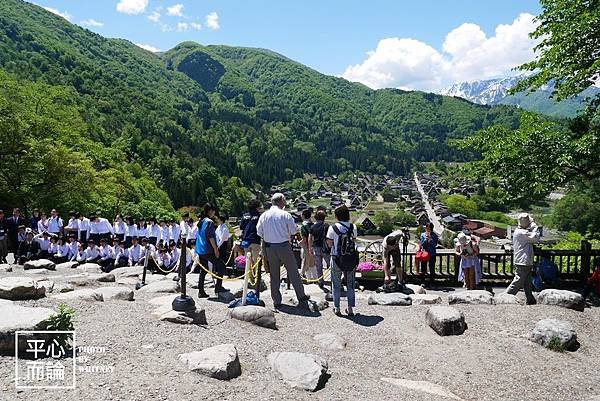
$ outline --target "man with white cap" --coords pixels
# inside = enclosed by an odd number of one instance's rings
[[[280,193],[276,193],[271,198],[272,204],[271,208],[262,214],[259,219],[256,227],[257,233],[264,241],[265,253],[269,266],[271,279],[270,284],[271,294],[275,308],[280,307],[282,300],[282,296],[279,289],[280,281],[280,267],[283,263],[287,272],[287,276],[293,286],[300,305],[305,304],[310,298],[305,295],[304,289],[290,241],[291,237],[297,234],[297,229],[293,216],[284,210],[286,204],[284,195]]]
[[[527,299],[527,305],[537,304],[532,292],[531,272],[534,264],[533,244],[539,242],[540,234],[537,226],[530,215],[526,213],[521,213],[518,217],[518,225],[513,234],[513,258],[515,266],[515,276],[512,282],[507,289],[505,293],[516,295],[522,287],[524,291]]]

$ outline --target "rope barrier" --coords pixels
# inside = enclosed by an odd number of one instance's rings
[[[228,278],[219,276],[211,271],[203,265],[202,264],[198,258],[196,257],[194,253],[191,253],[192,258],[196,264],[211,276],[219,280],[228,281],[235,281],[244,278],[247,274],[251,274],[251,273],[256,266],[258,266],[260,259],[259,259],[255,265],[251,267],[250,271],[246,272],[243,274],[239,276],[232,278]]]
[[[153,253],[150,253],[150,257],[153,259],[158,270],[165,274],[169,274],[173,272],[177,268],[179,267],[179,259],[178,262],[170,269],[172,270],[164,270],[160,267],[159,263],[156,259]]]

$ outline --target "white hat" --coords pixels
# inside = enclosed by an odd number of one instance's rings
[[[469,243],[471,240],[470,236],[467,235],[462,232],[460,232],[457,237],[458,242],[463,246]]]
[[[518,217],[519,226],[523,228],[528,228],[531,224],[533,222],[533,218],[527,213],[520,213]]]
[[[284,200],[285,200],[285,196],[281,193],[276,193],[272,195],[271,200],[272,203],[278,202]]]

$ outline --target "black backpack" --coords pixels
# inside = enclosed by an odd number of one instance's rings
[[[343,271],[352,271],[357,268],[359,261],[359,253],[357,249],[354,234],[354,228],[351,223],[346,233],[342,233],[335,224],[332,227],[335,232],[338,236],[337,247],[337,255],[334,256],[334,260],[339,269]]]

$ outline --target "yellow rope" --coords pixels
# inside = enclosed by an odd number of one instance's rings
[[[167,274],[172,273],[179,265],[179,261],[175,264],[171,270],[167,271],[168,270],[163,270],[160,266],[153,253],[150,253],[151,258],[154,260],[156,266],[162,273]]]
[[[225,281],[235,281],[244,278],[247,274],[251,274],[253,270],[258,264],[260,260],[261,259],[257,260],[257,263],[253,266],[251,266],[250,270],[242,275],[233,278],[229,278],[221,277],[216,274],[215,274],[205,267],[195,255],[194,253],[191,253],[193,259],[196,264],[200,266],[203,270],[211,276],[217,279]]]

